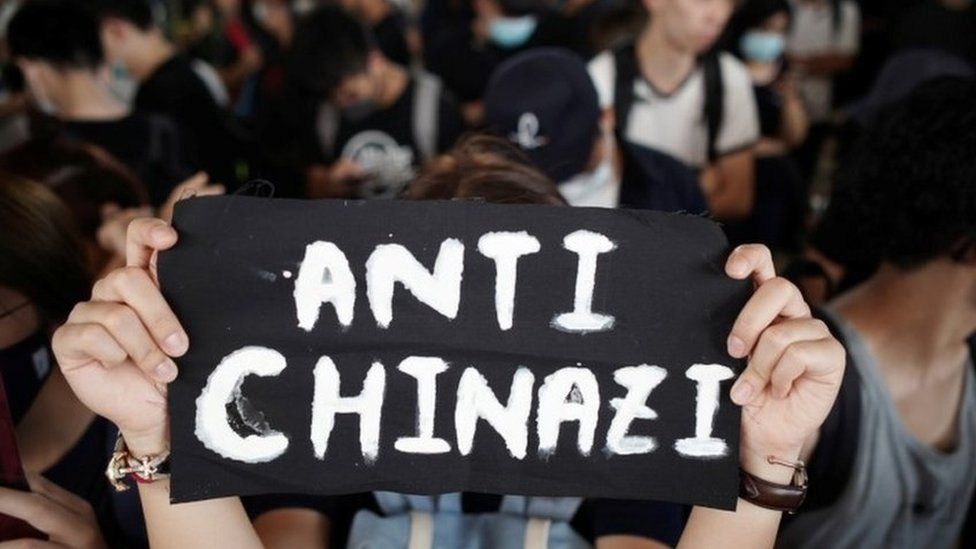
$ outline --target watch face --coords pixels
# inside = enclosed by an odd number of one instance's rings
[[[10,413],[2,376],[0,376],[0,484],[4,487],[29,492],[30,488],[23,470],[18,450],[14,425]],[[0,514],[0,541],[28,538],[43,539],[48,537],[38,531],[22,520]]]

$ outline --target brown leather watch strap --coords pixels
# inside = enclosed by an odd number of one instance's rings
[[[768,482],[740,469],[740,498],[763,508],[794,514],[802,504],[807,494],[807,487],[805,482],[791,485],[785,485]]]

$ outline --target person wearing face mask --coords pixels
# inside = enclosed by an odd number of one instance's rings
[[[638,144],[678,158],[697,172],[712,215],[723,222],[744,219],[752,211],[754,199],[754,148],[759,136],[755,101],[749,76],[743,65],[730,54],[713,50],[735,6],[731,0],[643,0],[649,19],[636,39],[613,50],[602,53],[590,62],[589,70],[599,93],[601,107],[613,113],[617,133],[623,141]]]
[[[56,484],[86,499],[96,510],[107,511],[108,492],[101,474],[107,427],[75,397],[59,370],[51,349],[51,335],[68,317],[73,306],[90,295],[91,279],[80,238],[72,222],[72,216],[58,197],[40,183],[4,175],[0,180],[0,371],[6,391],[24,468],[27,472],[40,473]]]
[[[701,213],[706,209],[704,198],[690,169],[671,157],[634,144],[622,143],[619,149],[612,132],[612,120],[600,111],[596,90],[581,59],[570,51],[553,48],[540,48],[516,55],[499,67],[493,75],[485,95],[486,126],[491,131],[515,144],[541,171],[558,184],[559,191],[570,205],[594,207],[636,207],[656,210]]]
[[[421,71],[412,71],[389,61],[379,50],[366,27],[341,9],[324,6],[309,14],[295,34],[289,70],[291,83],[310,97],[310,111],[304,120],[303,142],[309,150],[305,153],[307,194],[312,197],[394,198],[414,176],[423,163],[451,147],[463,130],[463,123],[454,99],[443,88],[439,79]]]
[[[726,47],[744,62],[753,84],[759,116],[761,136],[756,148],[755,178],[756,182],[756,203],[748,219],[727,224],[726,232],[734,243],[760,242],[776,250],[797,251],[805,211],[804,198],[807,194],[797,165],[791,153],[805,141],[808,128],[807,116],[792,75],[787,69],[784,54],[786,37],[791,21],[791,8],[787,0],[749,0],[740,7],[732,18],[726,36]]]
[[[218,102],[220,98],[212,92],[199,66],[178,51],[157,25],[150,3],[146,0],[91,0],[88,4],[95,12],[99,34],[106,59],[132,77],[137,84],[134,105],[137,110],[165,115],[175,122],[185,147],[185,155],[192,167],[207,172],[212,180],[234,185],[257,175],[262,158],[252,137]]]
[[[464,105],[465,118],[471,127],[481,125],[484,116],[482,99],[490,76],[501,63],[520,52],[539,47],[558,47],[571,50],[586,58],[593,55],[588,40],[588,24],[595,16],[589,11],[560,13],[546,0],[472,0],[470,6],[471,13],[452,18],[435,28],[427,28],[425,60],[430,70],[442,78],[446,86],[456,94]],[[427,11],[437,6],[436,1]]]
[[[183,143],[173,122],[164,116],[133,111],[112,94],[105,84],[106,66],[98,33],[98,25],[93,13],[79,2],[70,0],[35,0],[24,4],[14,15],[9,24],[7,37],[11,55],[25,76],[28,87],[34,99],[60,122],[55,131],[64,139],[93,144],[107,151],[137,175],[146,184],[152,204],[160,205],[176,185],[192,173],[184,155]]]
[[[861,11],[858,3],[851,0],[790,0],[793,11],[793,19],[787,39],[787,55],[793,69],[797,74],[797,84],[811,123],[808,138],[796,155],[804,175],[808,179],[815,177],[825,144],[834,134],[833,115],[835,111],[834,84],[839,77],[852,69],[860,49],[861,33]]]

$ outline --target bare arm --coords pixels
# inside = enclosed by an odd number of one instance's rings
[[[324,549],[329,546],[330,522],[328,518],[319,512],[308,509],[289,509],[274,510],[263,514],[254,521],[254,527],[265,547],[272,549],[286,549],[295,548],[312,549],[319,548]]]
[[[726,221],[741,219],[749,215],[753,207],[755,190],[754,177],[754,153],[751,148],[746,150],[721,157],[714,166],[706,170],[703,174],[702,184],[705,191],[709,209],[714,217],[719,220]]]
[[[736,320],[728,340],[729,355],[748,359],[748,364],[731,389],[732,401],[743,407],[740,448],[740,467],[753,475],[777,484],[789,484],[793,471],[789,468],[767,463],[767,456],[793,461],[810,453],[820,428],[830,411],[837,396],[845,366],[845,351],[821,320],[812,318],[810,309],[795,286],[775,274],[769,250],[762,246],[748,245],[737,248],[730,256],[726,266],[729,276],[740,279],[752,278],[756,286],[755,292]],[[758,507],[740,499],[735,513],[695,507],[679,543],[678,548],[723,547],[773,548],[782,513]]]
[[[595,549],[666,549],[670,546],[657,541],[635,536],[624,535],[603,536],[596,540]]]
[[[218,547],[233,547],[241,549],[260,549],[264,547],[238,498],[226,498],[174,505],[169,502],[169,480],[147,484],[139,484],[139,493],[145,519],[150,546],[154,548],[191,548],[212,549]]]
[[[850,70],[853,66],[855,62],[855,55],[843,54],[828,53],[794,58],[791,61],[805,73],[815,76],[832,76],[836,74]]]
[[[780,136],[789,148],[796,148],[803,144],[806,139],[809,127],[809,123],[805,108],[791,76],[787,75],[779,85],[779,90],[783,99],[783,105]]]
[[[54,370],[45,382],[33,403],[17,427],[17,438],[24,467],[28,471],[40,473],[45,471],[58,462],[81,438],[94,419],[94,414],[80,402],[73,392],[60,371]]]

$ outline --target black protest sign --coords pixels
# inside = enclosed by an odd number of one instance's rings
[[[724,275],[727,244],[716,224],[697,217],[649,212],[452,202],[292,201],[233,196],[188,199],[177,206],[174,224],[180,235],[178,245],[158,257],[161,289],[191,337],[190,352],[178,361],[181,376],[169,389],[173,459],[173,501],[265,493],[337,494],[381,490],[420,494],[466,491],[518,495],[641,498],[732,508],[736,497],[739,412],[726,395],[741,364],[727,355],[724,341],[751,288]]]

